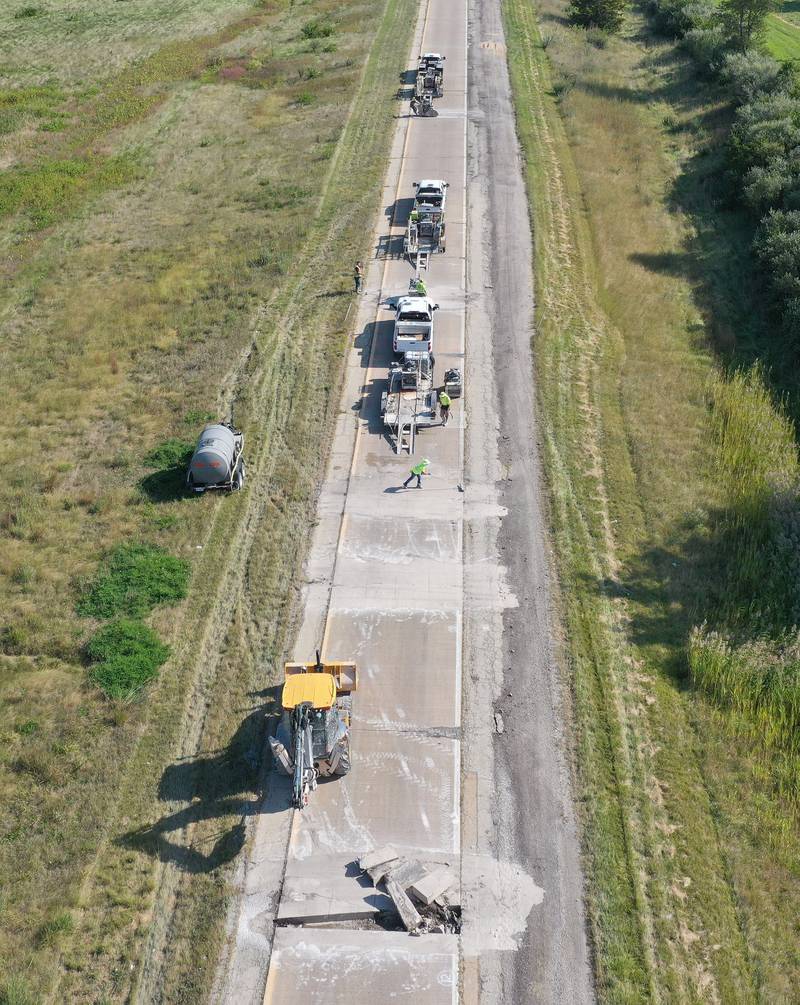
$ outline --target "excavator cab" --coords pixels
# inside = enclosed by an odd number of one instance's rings
[[[351,694],[357,687],[357,669],[354,663],[322,662],[318,654],[314,664],[286,663],[285,668],[285,681],[282,694],[282,716],[275,736],[270,736],[270,744],[277,764],[282,771],[293,778],[292,805],[300,809],[304,807],[320,776],[345,775],[350,769],[349,737],[352,701]]]

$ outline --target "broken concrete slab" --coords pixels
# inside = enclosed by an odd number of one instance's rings
[[[429,905],[456,882],[456,877],[449,868],[440,868],[430,873],[413,884],[410,888],[411,894],[424,904]]]
[[[442,909],[457,911],[461,911],[461,896],[459,887],[455,885],[436,897],[434,903]]]
[[[395,858],[370,867],[366,872],[376,887],[385,877],[388,873],[392,872],[394,868],[398,867],[403,860],[399,858]]]
[[[420,880],[430,872],[438,867],[438,863],[427,863],[414,859],[400,858],[396,864],[391,865],[391,868],[387,869],[384,875],[390,875],[405,891],[415,882]]]
[[[368,871],[375,866],[398,858],[398,853],[392,845],[384,845],[360,856],[358,860],[359,867],[364,871]]]
[[[387,892],[394,903],[403,924],[408,932],[413,933],[419,929],[422,923],[422,918],[416,909],[403,888],[391,876],[386,879]]]

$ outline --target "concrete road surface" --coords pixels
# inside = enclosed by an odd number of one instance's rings
[[[436,118],[411,118],[403,103],[384,192],[384,204],[346,373],[342,405],[306,572],[304,618],[293,657],[306,662],[321,642],[324,658],[358,661],[360,680],[353,707],[352,772],[344,778],[321,782],[304,812],[290,812],[288,783],[274,774],[237,880],[241,892],[230,918],[231,951],[219,978],[214,1000],[236,1003],[442,1002],[588,1002],[592,998],[581,896],[581,874],[562,733],[561,681],[552,657],[547,557],[541,517],[529,341],[532,321],[530,238],[504,60],[498,0],[431,0],[422,4],[412,55],[433,50],[446,55],[445,90]],[[433,335],[437,383],[451,365],[465,370],[465,397],[454,402],[449,424],[419,431],[413,457],[396,454],[380,420],[380,399],[392,355],[390,298],[406,293],[413,269],[406,259],[376,253],[401,247],[415,179],[447,179],[447,253],[433,257],[426,278],[430,297],[439,303]],[[391,900],[359,876],[353,860],[384,843],[411,858],[450,865],[462,877],[464,932],[416,937],[380,927]],[[402,488],[411,464],[425,456],[432,462],[422,488]]]

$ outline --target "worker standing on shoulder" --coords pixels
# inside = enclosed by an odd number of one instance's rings
[[[355,294],[361,294],[363,289],[363,266],[361,261],[356,261],[354,268],[354,276]]]
[[[451,402],[451,398],[447,393],[445,388],[443,387],[439,394],[439,401],[441,421],[443,426],[446,426],[449,418],[449,413]]]
[[[421,478],[430,474],[429,470],[430,462],[428,459],[424,459],[420,462],[412,467],[409,476],[403,484],[404,489],[408,487],[410,482],[416,477],[417,481],[416,487],[421,489]]]

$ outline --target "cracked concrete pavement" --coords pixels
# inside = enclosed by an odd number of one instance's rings
[[[582,880],[565,736],[564,686],[554,657],[546,532],[542,507],[530,341],[533,312],[530,230],[504,55],[500,0],[431,0],[421,6],[412,55],[431,50],[446,54],[445,93],[434,119],[399,117],[374,246],[344,379],[342,402],[306,570],[302,623],[293,658],[307,661],[321,641],[325,658],[357,660],[361,681],[353,702],[352,773],[320,785],[302,814],[290,811],[287,781],[272,773],[261,811],[236,879],[239,893],[229,919],[231,949],[216,983],[215,1002],[331,1003],[406,999],[437,1002],[589,1002],[593,998],[582,902]],[[437,377],[454,364],[465,371],[465,393],[451,411],[451,423],[420,432],[415,457],[430,457],[432,473],[421,490],[400,488],[412,461],[393,452],[380,423],[379,405],[391,352],[391,316],[385,300],[406,291],[413,270],[406,259],[377,255],[403,234],[414,180],[425,177],[448,180],[447,254],[433,257],[427,279],[430,296],[441,305],[434,322]],[[461,871],[464,917],[463,934],[415,936],[382,929],[374,920],[388,905],[386,895],[359,881],[351,864],[360,854],[391,843],[401,854],[449,863]],[[326,917],[337,927],[313,927]]]

